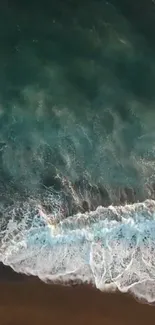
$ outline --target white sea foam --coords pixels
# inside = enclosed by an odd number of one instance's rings
[[[119,206],[99,207],[94,211],[88,212],[84,214],[80,213],[63,220],[63,219],[52,225],[49,221],[51,217],[37,211],[37,203],[31,201],[26,203],[21,211],[23,211],[23,215],[17,221],[16,214],[16,209],[12,210],[12,216],[5,227],[1,223],[1,236],[0,259],[4,264],[9,265],[17,272],[36,275],[42,280],[46,282],[61,281],[61,282],[72,281],[92,282],[101,290],[113,290],[117,288],[123,292],[129,291],[140,299],[142,298],[151,303],[155,301],[155,291],[154,287],[155,279],[155,201],[151,200],[147,200],[142,203],[136,203],[132,205]]]

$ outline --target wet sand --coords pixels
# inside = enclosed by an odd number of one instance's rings
[[[7,268],[3,268],[1,265],[0,272],[0,325],[46,325],[63,324],[98,325],[102,324],[109,325],[113,324],[118,325],[141,325],[146,324],[153,325],[155,321],[155,307],[138,303],[132,297],[115,293],[111,294],[103,293],[88,286],[65,287],[61,286],[44,284],[35,278],[15,275]]]

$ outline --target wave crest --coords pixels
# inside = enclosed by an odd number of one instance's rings
[[[64,282],[73,280],[94,283],[100,290],[106,290],[107,286],[117,288],[123,292],[130,291],[135,295],[150,302],[155,301],[155,293],[151,285],[155,278],[155,201],[151,200],[147,200],[141,203],[136,203],[131,205],[119,206],[99,207],[94,211],[76,214],[66,219],[53,218],[51,214],[47,215],[42,209],[38,201],[29,200],[21,206],[12,209],[8,213],[11,218],[6,225],[1,221],[1,237],[0,260],[5,264],[9,265],[17,272],[36,275],[46,282],[55,281],[60,281]],[[21,214],[21,218],[17,217]],[[147,287],[147,291],[143,290]]]

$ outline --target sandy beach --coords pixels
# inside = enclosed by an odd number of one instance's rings
[[[154,324],[155,316],[155,307],[138,303],[133,298],[128,295],[103,293],[88,286],[82,286],[68,287],[53,285],[48,285],[43,283],[35,278],[22,276],[14,274],[7,268],[1,266],[0,273],[0,289],[1,293],[0,300],[0,325],[25,325],[38,324],[36,325],[61,324],[99,325],[102,324],[109,325],[113,324],[118,325],[141,325],[149,323],[149,325]]]

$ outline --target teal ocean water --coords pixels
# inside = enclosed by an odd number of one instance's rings
[[[2,1],[0,13],[0,39],[1,43],[0,60],[0,248],[0,261],[12,267],[16,272],[36,275],[46,282],[60,281],[62,283],[69,281],[80,281],[92,283],[102,290],[110,290],[116,288],[123,292],[129,291],[139,298],[151,303],[155,301],[155,259],[154,255],[155,243],[155,112],[155,41],[154,37],[155,17],[155,1],[106,1],[102,0],[30,1]]]

